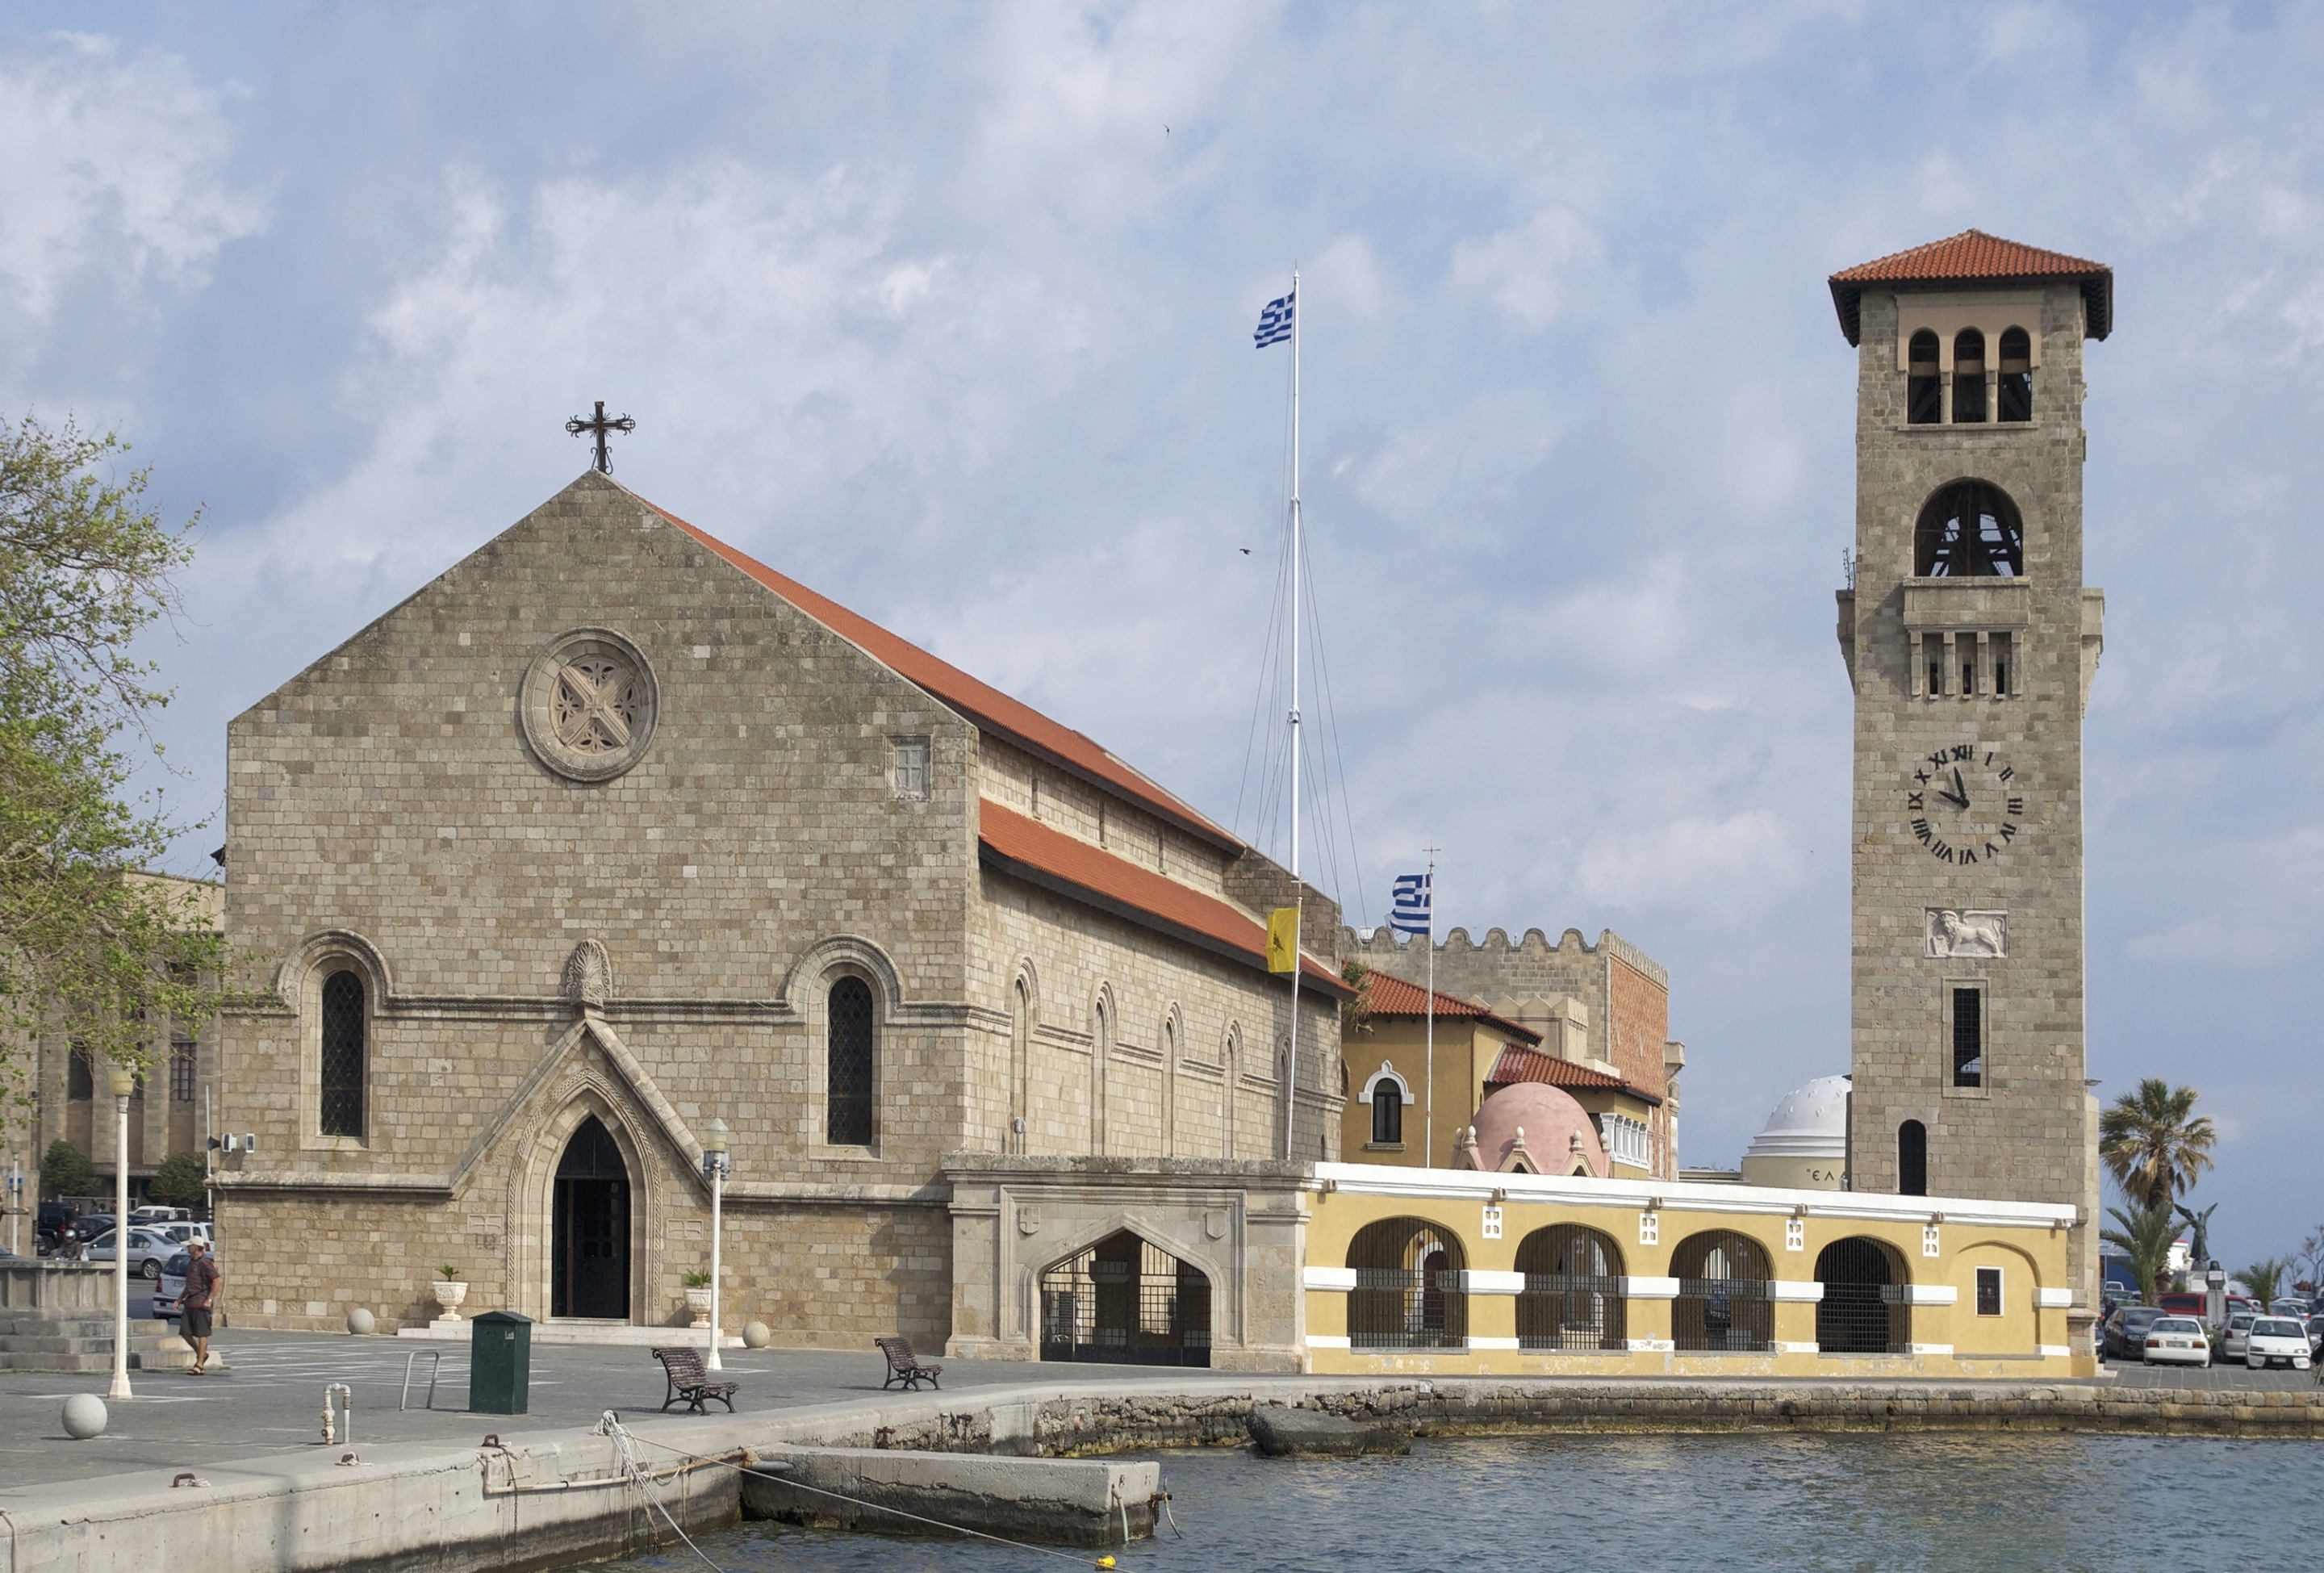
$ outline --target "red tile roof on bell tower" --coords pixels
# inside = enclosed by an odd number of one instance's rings
[[[1861,291],[1866,285],[1939,286],[1954,283],[1995,284],[2058,281],[2079,281],[2088,306],[2089,336],[2104,340],[2111,330],[2113,274],[2107,264],[2015,242],[1971,228],[1951,237],[1904,250],[1833,273],[1829,282],[1843,331],[1851,346],[1859,343]]]

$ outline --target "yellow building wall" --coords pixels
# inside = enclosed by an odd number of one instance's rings
[[[1324,1179],[1307,1198],[1305,1319],[1310,1371],[1324,1374],[2029,1377],[2095,1374],[2095,1361],[2066,1352],[2067,1228],[2057,1217],[2020,1224],[1963,1224],[1861,1214],[1922,1199],[1732,1187],[1647,1187],[1619,1181],[1561,1181],[1555,1201],[1525,1198],[1526,1177],[1516,1177],[1500,1201],[1489,1200],[1493,1177],[1478,1176],[1476,1196],[1362,1194]],[[1619,1254],[1616,1271],[1628,1279],[1671,1279],[1685,1242],[1700,1234],[1725,1229],[1748,1237],[1766,1253],[1775,1286],[1771,1351],[1680,1351],[1672,1347],[1674,1298],[1625,1297],[1628,1351],[1560,1351],[1517,1348],[1517,1298],[1513,1292],[1467,1293],[1467,1348],[1373,1349],[1347,1348],[1350,1296],[1343,1288],[1314,1288],[1314,1270],[1345,1272],[1353,1238],[1367,1225],[1392,1218],[1420,1219],[1451,1240],[1470,1274],[1512,1274],[1527,1235],[1559,1224],[1580,1224],[1609,1236]],[[1854,1237],[1889,1245],[1910,1286],[1908,1354],[1825,1354],[1817,1349],[1817,1263],[1824,1248]],[[1998,1266],[2004,1274],[2002,1315],[1978,1316],[1975,1307],[1976,1269]],[[1646,1189],[1726,1192],[1734,1199],[1723,1208],[1697,1196],[1652,1210]],[[1571,1198],[1602,1187],[1604,1200]],[[1324,1170],[1349,1174],[1357,1165],[1325,1165]]]

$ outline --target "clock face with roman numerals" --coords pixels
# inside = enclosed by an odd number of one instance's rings
[[[2015,771],[1996,751],[1976,743],[1961,743],[1939,749],[1915,763],[1904,785],[1906,824],[1911,836],[1932,856],[1949,865],[1966,865],[1997,858],[2023,833],[2026,798]]]

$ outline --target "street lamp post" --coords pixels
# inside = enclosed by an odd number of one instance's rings
[[[107,1396],[117,1401],[134,1397],[128,1375],[128,1150],[130,1102],[136,1087],[134,1070],[115,1061],[110,1065],[109,1084],[116,1104],[115,1189],[115,1214],[113,1232],[116,1302],[113,1375]]]
[[[705,1365],[713,1373],[724,1369],[719,1352],[723,1183],[732,1165],[727,1150],[729,1131],[722,1119],[713,1118],[706,1127],[702,1140],[704,1173],[711,1187],[712,1208],[709,1331],[709,1347]]]

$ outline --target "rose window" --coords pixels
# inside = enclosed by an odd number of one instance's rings
[[[551,706],[551,718],[558,742],[576,753],[595,755],[618,753],[630,747],[641,714],[648,702],[641,676],[625,662],[602,655],[590,655],[570,662],[559,671]]]

